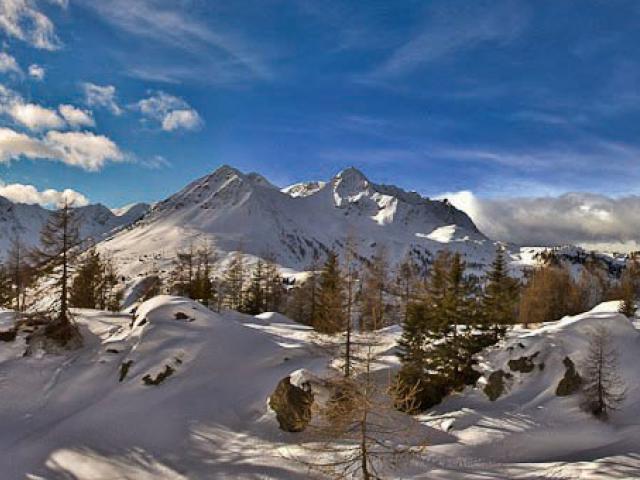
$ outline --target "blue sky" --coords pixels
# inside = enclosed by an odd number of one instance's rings
[[[481,198],[558,196],[574,190],[616,197],[633,195],[638,191],[640,147],[640,5],[634,1],[497,0],[433,1],[210,0],[0,0],[0,32],[3,55],[0,59],[0,193],[46,203],[56,196],[43,191],[72,189],[90,200],[114,207],[136,201],[157,201],[224,163],[260,172],[280,186],[302,180],[323,179],[352,164],[378,182],[392,183],[430,195],[466,190]]]

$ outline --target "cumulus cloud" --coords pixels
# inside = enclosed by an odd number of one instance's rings
[[[55,160],[90,171],[98,171],[108,162],[118,162],[124,160],[124,155],[116,144],[105,136],[84,131],[78,132],[69,132],[49,131],[42,140],[8,128],[0,128],[0,162],[6,162],[22,157],[33,159],[42,159]]]
[[[45,138],[44,143],[59,154],[56,158],[69,165],[76,166],[91,171],[98,171],[109,161],[124,161],[124,156],[116,144],[106,136],[100,135],[85,131],[79,132],[67,132],[49,131]]]
[[[0,195],[12,201],[17,203],[36,204],[47,207],[58,207],[62,205],[66,202],[75,206],[84,206],[89,204],[89,199],[84,195],[72,189],[66,189],[61,191],[53,189],[47,189],[40,192],[35,186],[17,183],[11,184],[6,184],[0,181]]]
[[[80,127],[85,126],[94,127],[95,123],[91,111],[78,108],[72,105],[61,104],[58,109],[65,121],[72,127]]]
[[[166,131],[171,131],[179,129],[192,130],[198,129],[201,125],[201,120],[199,115],[194,109],[184,109],[180,110],[174,110],[166,114],[162,121],[162,129]]]
[[[44,80],[45,75],[46,73],[45,68],[41,66],[36,64],[31,64],[28,69],[29,76],[36,80],[40,81]]]
[[[36,104],[15,103],[8,108],[7,112],[13,120],[31,130],[43,130],[61,128],[65,126],[65,122],[58,114],[55,110],[49,109]]]
[[[15,58],[11,55],[5,52],[0,52],[0,73],[15,73],[20,75],[22,74],[22,70],[19,65]]]
[[[184,100],[180,98],[161,91],[158,91],[151,96],[138,102],[136,107],[144,116],[160,123],[162,129],[166,131],[174,131],[180,129],[191,130],[195,130],[201,127],[203,122],[198,112],[194,109]]]
[[[36,48],[48,50],[56,50],[60,48],[62,44],[55,32],[55,27],[49,18],[43,13],[38,8],[35,0],[2,0],[0,3],[0,29],[4,31],[7,36],[15,38],[25,42]],[[65,8],[68,2],[65,0],[50,0],[49,2]]]
[[[615,198],[589,193],[569,193],[555,197],[501,198],[488,199],[479,197],[468,191],[443,194],[457,208],[466,212],[473,220],[481,231],[491,238],[523,245],[548,245],[575,244],[590,247],[598,246],[623,250],[636,249],[640,240],[640,196],[627,196]]]
[[[30,159],[45,158],[57,158],[57,153],[38,139],[33,138],[26,134],[17,132],[9,128],[0,128],[0,161],[5,163],[11,160],[23,156]]]
[[[105,85],[103,86],[94,84],[89,82],[86,82],[81,85],[85,95],[85,101],[88,106],[103,108],[108,110],[115,115],[121,115],[123,112],[116,99],[116,88],[112,85]]]

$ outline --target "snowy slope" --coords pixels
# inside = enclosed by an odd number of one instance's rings
[[[329,348],[306,327],[273,313],[255,317],[229,312],[218,315],[189,300],[161,295],[139,306],[134,320],[128,315],[83,310],[76,313],[86,342],[82,350],[61,356],[20,357],[20,342],[10,349],[13,354],[0,357],[0,462],[3,478],[108,480],[116,478],[155,479],[310,479],[306,467],[295,460],[311,454],[298,446],[306,441],[305,435],[281,432],[266,401],[280,379],[302,368],[321,375],[330,363]],[[618,304],[603,304],[592,311],[530,330],[513,331],[503,345],[515,347],[511,352],[494,348],[483,355],[482,366],[487,372],[507,366],[507,360],[539,351],[534,372],[515,375],[506,394],[495,402],[489,401],[479,387],[452,396],[431,412],[418,418],[426,424],[429,447],[422,457],[400,464],[384,478],[469,479],[627,479],[640,477],[640,424],[636,421],[640,405],[637,365],[640,360],[640,335],[628,320],[614,312]],[[629,387],[626,403],[606,424],[579,410],[579,396],[557,397],[552,393],[563,373],[556,363],[567,355],[580,364],[588,328],[599,323],[609,326],[621,356],[622,373]],[[381,332],[383,356],[378,368],[395,368],[397,362],[392,348],[400,330],[392,327]],[[156,379],[169,365],[174,372],[158,385],[146,385],[144,378]],[[121,365],[133,362],[120,383]]]
[[[23,479],[27,472],[37,478],[111,479],[115,478],[172,479],[197,478],[248,478],[259,472],[266,478],[282,478],[293,466],[284,463],[275,450],[281,443],[291,441],[293,437],[280,431],[265,402],[280,379],[301,368],[322,372],[329,361],[323,353],[310,346],[308,329],[281,317],[274,321],[230,313],[221,316],[189,300],[177,297],[159,296],[140,306],[132,329],[130,316],[85,310],[77,313],[86,344],[82,350],[67,355],[30,358],[14,357],[0,362],[0,462],[3,480]],[[148,375],[154,379],[170,365],[175,372],[159,385],[145,385],[144,378]],[[132,362],[124,379],[120,382],[121,364]],[[266,324],[281,328],[271,333],[261,330]],[[294,478],[306,478],[294,472]]]
[[[468,389],[464,394],[451,397],[424,418],[431,426],[439,426],[457,437],[459,442],[453,445],[433,446],[432,453],[444,465],[455,458],[470,478],[591,478],[596,479],[619,478],[640,478],[640,423],[636,421],[640,408],[640,374],[637,367],[640,361],[640,334],[631,321],[616,312],[620,302],[607,302],[583,314],[548,323],[536,329],[515,329],[503,343],[480,356],[480,365],[486,373],[478,388]],[[564,357],[570,357],[579,373],[588,348],[588,334],[599,324],[611,331],[613,345],[619,354],[620,373],[627,386],[626,399],[619,410],[612,413],[608,422],[597,420],[581,409],[582,398],[579,393],[561,397],[556,395],[556,387],[565,374]],[[505,393],[494,402],[489,401],[482,388],[488,374],[500,369],[511,374]],[[447,468],[433,464],[421,478],[438,479],[456,478]],[[511,370],[509,362],[523,357],[532,358],[534,369],[527,373]]]
[[[0,196],[0,258],[4,256],[9,248],[12,238],[17,234],[27,246],[34,246],[38,241],[40,232],[51,214],[51,210],[35,205],[15,203],[5,198]],[[75,208],[80,227],[81,238],[92,238],[97,241],[103,238],[109,232],[130,224],[140,218],[149,210],[149,206],[145,204],[136,204],[116,214],[99,204]]]
[[[211,174],[195,181],[176,194],[157,204],[141,222],[103,243],[100,248],[111,251],[125,267],[125,274],[132,276],[147,274],[152,261],[159,270],[165,269],[177,250],[207,239],[224,258],[231,251],[241,251],[256,256],[273,256],[281,266],[298,271],[306,270],[316,254],[322,259],[330,249],[342,252],[350,235],[354,239],[359,253],[362,257],[371,257],[379,246],[386,246],[391,262],[397,262],[410,253],[420,262],[438,250],[451,249],[462,252],[472,264],[491,262],[495,247],[475,226],[468,216],[444,201],[434,201],[392,186],[378,185],[369,181],[361,172],[352,168],[342,171],[329,181],[300,184],[281,190],[256,173],[245,174],[225,165]]]

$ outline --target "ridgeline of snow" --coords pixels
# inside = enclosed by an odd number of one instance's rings
[[[469,217],[446,202],[427,199],[414,192],[406,192],[396,187],[375,184],[354,168],[346,169],[327,182],[300,184],[280,190],[257,173],[246,174],[225,165],[211,174],[193,182],[176,194],[157,204],[143,220],[102,243],[101,247],[114,255],[128,277],[166,271],[176,251],[207,240],[224,259],[232,251],[240,251],[256,257],[272,256],[280,266],[299,272],[308,268],[315,254],[322,259],[329,250],[342,251],[351,235],[361,256],[371,257],[379,246],[386,246],[391,263],[400,262],[409,252],[420,262],[442,249],[460,250],[472,264],[487,264],[493,259],[495,247],[475,226]],[[447,237],[429,238],[433,232],[445,227],[451,230]]]

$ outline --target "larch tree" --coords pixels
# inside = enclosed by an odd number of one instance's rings
[[[408,313],[411,303],[416,299],[418,284],[418,266],[408,255],[399,265],[396,273],[395,284],[396,296],[399,300],[400,318],[402,322],[406,322],[408,317]]]
[[[9,249],[7,253],[7,258],[6,267],[11,278],[12,290],[12,308],[19,312],[25,311],[26,306],[26,291],[30,276],[30,268],[28,260],[28,254],[27,250],[24,246],[20,236],[17,233],[12,236]]]
[[[376,251],[370,262],[367,265],[363,277],[361,296],[361,330],[376,330],[385,326],[385,315],[386,309],[385,294],[388,288],[388,255],[385,247],[379,246]]]
[[[80,241],[78,224],[73,210],[69,203],[65,202],[63,206],[51,214],[40,235],[40,246],[33,249],[31,253],[32,262],[37,272],[42,276],[46,275],[53,279],[57,290],[57,300],[53,302],[52,307],[51,318],[45,330],[44,335],[63,347],[81,344],[81,336],[77,326],[73,323],[69,308],[69,288],[71,280],[71,266],[79,254]]]
[[[246,263],[243,253],[239,251],[234,252],[224,273],[223,283],[224,293],[224,306],[231,310],[241,311],[244,307],[245,301]]]
[[[619,373],[618,354],[612,342],[611,332],[603,326],[598,326],[589,334],[589,345],[587,354],[582,366],[581,372],[583,377],[583,391],[586,408],[596,417],[606,419],[610,411],[617,409],[624,400],[626,388],[623,380]]]
[[[328,387],[332,394],[324,405],[317,405],[316,422],[310,429],[311,445],[304,448],[312,453],[312,459],[303,461],[307,466],[328,475],[332,478],[373,480],[382,478],[382,474],[400,465],[404,461],[423,452],[427,442],[419,423],[412,418],[399,413],[395,407],[398,398],[394,391],[394,385],[385,384],[383,379],[375,373],[376,353],[380,346],[375,332],[365,332],[361,344],[363,354],[357,367],[349,377],[340,377],[327,381]],[[414,397],[410,390],[405,393],[408,403]]]

